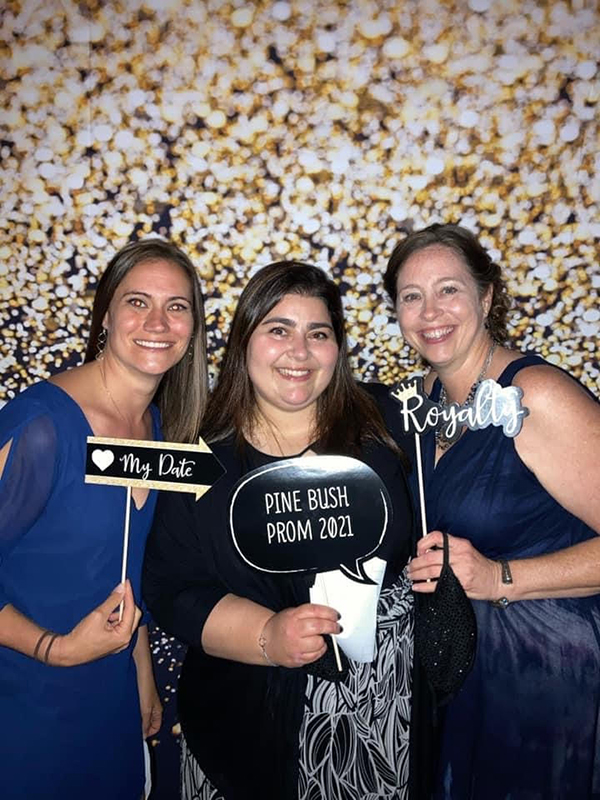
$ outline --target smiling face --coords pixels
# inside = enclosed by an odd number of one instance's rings
[[[327,307],[322,299],[287,293],[259,323],[250,337],[246,353],[248,374],[253,385],[259,410],[272,419],[277,412],[291,412],[314,408],[316,401],[331,381],[338,359],[338,348]]]
[[[193,332],[192,290],[189,279],[181,267],[166,260],[159,259],[136,264],[125,276],[116,289],[102,324],[107,330],[106,359],[113,359],[122,366],[144,374],[160,377],[180,360],[186,352]]]
[[[475,282],[463,260],[451,249],[443,246],[433,245],[416,252],[408,258],[398,274],[396,310],[403,337],[435,368],[459,368],[472,357],[479,358],[479,349],[488,339],[484,324],[490,306],[491,288],[482,298]]]

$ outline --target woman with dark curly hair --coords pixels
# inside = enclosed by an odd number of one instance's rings
[[[600,797],[600,753],[597,742],[600,719],[600,527],[600,405],[566,373],[533,354],[509,349],[506,325],[508,302],[500,271],[473,234],[457,225],[435,225],[409,235],[392,253],[384,283],[394,303],[403,336],[431,367],[424,384],[433,402],[470,404],[481,380],[491,377],[503,387],[520,387],[528,413],[516,438],[508,438],[500,427],[463,431],[457,441],[448,441],[440,430],[424,436],[424,477],[429,533],[421,539],[408,571],[416,593],[434,593],[442,561],[442,530],[449,535],[450,563],[474,607],[479,629],[475,665],[444,714],[440,762],[435,797],[461,800],[547,800]]]

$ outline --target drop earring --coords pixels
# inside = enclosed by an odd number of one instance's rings
[[[107,340],[107,330],[103,327],[98,335],[96,343],[96,360],[102,360],[104,356],[104,351]]]

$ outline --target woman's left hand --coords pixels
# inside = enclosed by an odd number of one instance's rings
[[[485,557],[466,539],[448,535],[450,565],[469,598],[485,600],[494,599],[501,595],[501,571],[498,563]],[[413,583],[413,591],[421,593],[431,593],[435,591],[443,562],[443,534],[439,531],[432,531],[422,538],[417,544],[417,554],[408,565],[408,576]]]
[[[137,675],[137,680],[144,739],[157,733],[161,725],[163,709],[158,694],[154,677],[149,642],[147,625],[142,625],[138,630],[138,638],[133,653]]]
[[[140,706],[142,722],[143,737],[147,738],[157,733],[160,728],[162,721],[163,710],[156,687],[153,679],[147,682],[151,685],[139,686],[140,694]]]

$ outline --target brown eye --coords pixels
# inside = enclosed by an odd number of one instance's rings
[[[417,292],[409,292],[401,296],[400,301],[404,304],[408,304],[416,302],[420,299],[420,294]]]

